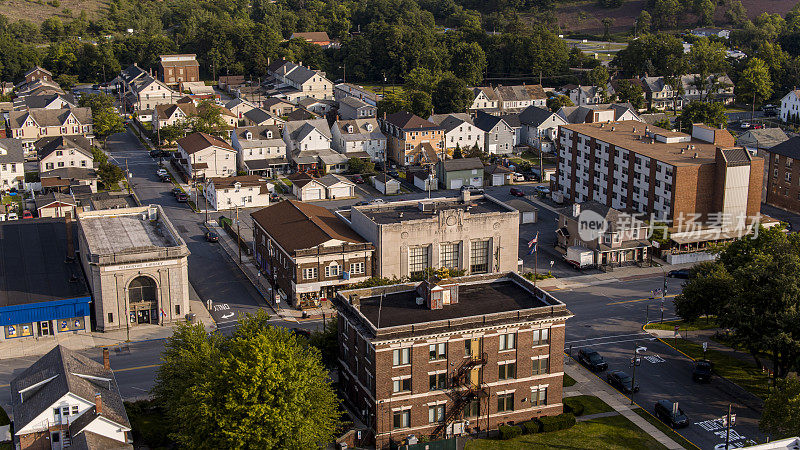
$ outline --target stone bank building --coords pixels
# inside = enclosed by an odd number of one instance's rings
[[[93,305],[97,331],[104,331],[149,324],[162,325],[179,321],[189,312],[189,297],[187,259],[189,252],[186,244],[158,205],[78,213],[80,260],[93,295]]]

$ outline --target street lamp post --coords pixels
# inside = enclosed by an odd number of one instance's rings
[[[636,368],[641,362],[638,356],[638,346],[636,341],[634,341],[634,349],[632,363],[631,361],[632,368],[631,387],[630,385],[631,393],[630,399],[631,401],[630,405],[634,405],[635,385]]]

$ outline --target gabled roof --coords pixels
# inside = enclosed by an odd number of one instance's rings
[[[135,64],[134,64],[121,71],[120,78],[127,84],[128,84],[142,76],[147,75],[147,72]]]
[[[320,116],[302,107],[298,107],[286,115],[288,121],[303,121],[315,119],[320,117]]]
[[[242,186],[261,186],[266,185],[266,181],[261,176],[255,175],[240,175],[242,176],[224,177],[211,177],[206,180],[207,183],[213,183],[216,189],[233,188],[237,182]]]
[[[317,179],[318,182],[326,186],[326,187],[330,187],[341,183],[346,184],[351,186],[355,186],[355,184],[344,177],[340,175],[334,174],[327,174]]]
[[[345,105],[354,109],[358,109],[366,107],[374,108],[374,107],[357,98],[353,96],[348,96],[343,99],[339,101],[340,105]]]
[[[375,118],[366,118],[364,119],[342,120],[335,122],[334,127],[339,128],[342,139],[349,141],[381,139],[385,139],[385,137],[381,131],[377,121]],[[349,133],[348,128],[352,126],[353,131]]]
[[[762,149],[769,149],[789,139],[785,132],[780,128],[767,128],[750,130],[738,136],[736,141],[736,145],[743,145],[756,146]]]
[[[253,220],[290,255],[294,254],[296,250],[310,249],[332,240],[337,240],[352,243],[368,243],[330,210],[326,208],[293,200],[286,200],[255,212],[251,213]]]
[[[565,122],[562,118],[548,109],[535,106],[529,106],[522,111],[519,115],[519,121],[523,124],[535,126],[537,127],[550,118],[555,115]]]
[[[114,374],[111,370],[105,369],[103,365],[65,347],[58,345],[11,381],[12,406],[15,422],[15,429],[20,430],[43,412],[49,412],[51,405],[69,392],[91,403],[95,402],[95,394],[100,393],[102,402],[102,416],[122,426],[130,428],[130,423],[128,419]]]
[[[630,229],[636,223],[643,224],[642,221],[611,207],[593,200],[580,203],[580,212],[587,211],[592,211],[604,218],[608,226],[608,231],[614,232],[618,229]],[[573,216],[574,208],[571,206],[560,209],[559,213],[567,217],[577,220],[578,216]]]
[[[512,113],[502,114],[501,113],[500,118],[504,120],[509,127],[514,128],[521,128],[521,122],[518,114]]]
[[[291,121],[286,123],[284,127],[290,139],[296,142],[300,142],[308,136],[312,131],[316,130],[322,134],[326,139],[331,140],[332,138],[329,126],[326,119],[311,119],[313,120]]]
[[[243,114],[246,118],[258,124],[260,124],[271,119],[276,119],[270,112],[260,108],[253,108]]]
[[[237,127],[234,131],[239,141],[245,141],[249,140],[253,141],[278,140],[283,143],[280,129],[275,125],[254,125],[256,126],[241,127]],[[252,136],[248,140],[247,136],[248,131]],[[271,137],[266,136],[268,132],[272,132]]]
[[[47,94],[35,95],[27,95],[14,99],[14,108],[22,110],[24,109],[45,108],[59,99],[68,104],[69,107],[76,107],[77,103],[71,94],[51,93],[45,93]]]
[[[501,117],[492,115],[480,110],[478,110],[474,122],[475,126],[486,132],[489,132],[502,123],[508,126],[508,125]]]
[[[48,206],[54,203],[60,203],[73,206],[76,206],[77,204],[72,196],[58,192],[49,192],[49,193],[40,195],[36,197],[35,202],[37,210]]]
[[[446,134],[464,123],[474,125],[473,120],[465,113],[453,113],[451,114],[444,114],[432,115],[427,119],[431,122],[441,126],[445,130]]]
[[[510,169],[504,166],[496,164],[490,164],[483,167],[486,174],[502,174],[513,173]]]
[[[12,138],[0,138],[0,163],[24,163],[24,152],[21,140]]]
[[[796,136],[790,138],[787,140],[770,148],[768,152],[794,159],[800,159],[800,136]]]
[[[77,134],[72,136],[65,136],[47,137],[37,140],[34,145],[37,151],[37,154],[40,160],[46,157],[57,150],[69,150],[73,149],[83,154],[88,157],[92,158],[91,146],[90,142],[84,137]]]
[[[202,132],[195,132],[177,141],[177,144],[188,154],[192,154],[210,147],[216,147],[235,152],[235,149],[225,142],[218,138]]]
[[[401,111],[387,116],[384,121],[404,130],[440,129],[443,128],[434,123],[406,111]]]
[[[255,108],[256,106],[250,102],[241,98],[235,98],[225,103],[224,107],[230,110],[232,110],[237,107],[241,105],[244,105],[251,108]]]
[[[296,106],[291,103],[283,99],[276,97],[271,97],[264,99],[262,102],[263,107],[268,108],[280,104],[285,104],[291,106]]]
[[[171,118],[179,108],[185,116],[189,117],[197,114],[197,109],[193,103],[177,103],[175,104],[168,104],[156,105],[155,111],[157,119],[162,120],[166,120]]]
[[[628,111],[635,117],[641,121],[640,117],[632,106],[628,103],[617,103],[615,104],[595,104],[576,106],[565,106],[559,109],[557,114],[571,124],[580,123],[585,123],[588,116],[592,111],[601,110],[613,110],[615,114],[614,120],[617,121]]]
[[[451,159],[445,160],[442,164],[446,172],[457,171],[479,169],[483,169],[484,167],[482,161],[478,158],[461,158],[457,159]]]
[[[87,125],[92,123],[91,109],[87,107],[77,107],[75,108],[49,109],[45,108],[40,108],[30,109],[26,111],[11,111],[8,116],[11,128],[22,128],[29,116],[36,122],[36,126],[43,127],[54,127],[64,125],[71,113],[76,118],[80,125]]]
[[[24,74],[24,77],[28,77],[31,74],[37,71],[39,71],[51,76],[52,78],[52,73],[49,71],[37,65],[38,66],[35,66],[29,70]]]

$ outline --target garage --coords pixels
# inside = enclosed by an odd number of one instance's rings
[[[504,174],[493,174],[491,180],[491,185],[494,186],[501,186],[505,184],[504,182],[505,176]]]
[[[329,188],[329,198],[340,198],[353,196],[351,189],[351,187],[347,186],[333,186]]]
[[[461,179],[452,179],[450,182],[450,189],[460,189],[463,185],[463,180]]]
[[[520,212],[520,224],[527,224],[536,223],[538,219],[537,215],[538,209],[534,205],[529,202],[525,200],[515,198],[504,202],[509,206],[515,209]]]
[[[318,200],[322,199],[322,190],[318,188],[309,188],[304,191],[304,193],[302,201],[311,200]]]

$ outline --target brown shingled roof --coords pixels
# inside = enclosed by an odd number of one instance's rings
[[[215,137],[205,133],[197,132],[178,140],[177,143],[187,154],[192,154],[212,146],[218,147],[235,152],[235,149],[225,142]]]

